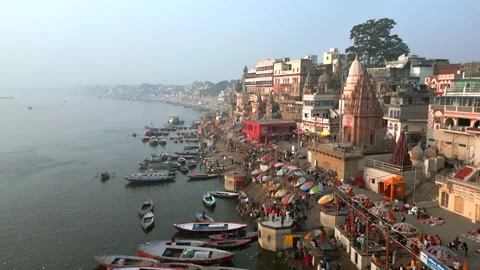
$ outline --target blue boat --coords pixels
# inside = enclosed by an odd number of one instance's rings
[[[205,215],[201,212],[196,212],[196,217],[197,221],[202,222],[214,222],[214,219],[206,215]]]
[[[206,204],[208,206],[214,206],[216,202],[216,201],[215,197],[210,194],[211,193],[206,192],[202,195],[202,199],[205,205]]]

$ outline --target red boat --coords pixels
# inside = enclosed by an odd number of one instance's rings
[[[192,152],[186,151],[188,152],[173,152],[177,155],[190,155],[194,156],[198,154],[198,152]]]
[[[209,236],[209,238],[212,242],[221,241],[229,239],[245,239],[254,240],[258,239],[258,232],[248,232],[242,236],[242,234],[239,235],[241,236],[230,235],[232,234],[225,234],[226,238],[222,238],[222,234],[217,234]]]
[[[206,223],[196,222],[190,222],[186,223],[177,223],[172,225],[179,230],[185,231],[196,232],[203,232],[207,233],[212,232],[221,232],[236,231],[244,228],[248,225],[245,224],[229,222],[210,222]]]
[[[173,139],[173,143],[175,143],[175,144],[179,142],[175,139],[174,141]]]
[[[179,143],[183,143],[184,142],[181,138],[179,141]]]

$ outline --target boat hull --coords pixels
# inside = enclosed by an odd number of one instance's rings
[[[226,223],[218,222],[204,223],[200,222],[198,223],[183,223],[173,224],[173,226],[179,230],[184,231],[192,232],[211,233],[219,233],[239,230],[244,228],[248,225],[244,224],[238,223]],[[228,224],[227,225],[226,227],[222,226],[220,226],[224,224]]]
[[[160,256],[155,256],[144,252],[140,250],[138,250],[138,256],[156,260],[157,260],[161,262],[178,262],[195,264],[200,265],[213,265],[225,262],[229,262],[233,260],[234,254],[222,258],[216,259],[207,260],[185,259],[168,257]]]
[[[245,237],[235,237],[229,238],[231,237],[223,238],[222,239],[221,234],[217,234],[209,236],[210,241],[214,241],[212,242],[219,241],[235,239],[245,239],[254,240],[258,239],[258,232],[247,232]]]

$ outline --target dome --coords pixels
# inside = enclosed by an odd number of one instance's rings
[[[411,151],[411,154],[413,158],[417,159],[421,159],[423,156],[424,152],[420,145],[415,146]]]
[[[331,82],[332,79],[330,75],[326,73],[323,74],[319,77],[317,82],[318,82],[319,85],[323,84],[327,84]]]
[[[424,154],[425,158],[435,158],[437,155],[437,150],[436,146],[432,146],[428,148],[424,151]]]
[[[358,80],[359,76],[360,76],[363,74],[363,70],[357,56],[354,61],[352,63],[350,67],[347,79],[347,84],[356,84]]]

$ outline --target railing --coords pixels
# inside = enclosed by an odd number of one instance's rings
[[[431,108],[434,110],[440,110],[451,111],[456,112],[454,111],[463,112],[471,112],[480,113],[480,108],[478,107],[468,106],[464,106],[446,105],[431,105]]]
[[[446,106],[442,105],[431,105],[431,108],[434,110],[444,110],[444,107]]]
[[[435,180],[439,182],[446,183],[446,184],[450,183],[466,187],[473,189],[477,191],[480,191],[480,184],[473,182],[468,182],[455,179],[450,175],[448,174],[437,174]]]
[[[399,166],[384,162],[372,159],[366,159],[366,161],[365,166],[371,168],[378,169],[384,171],[395,173],[402,173],[406,171],[411,171],[413,167],[411,166]]]

